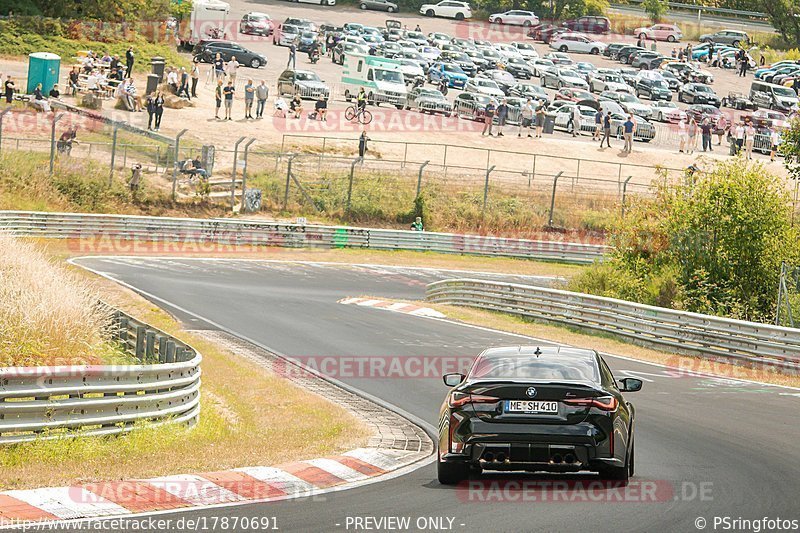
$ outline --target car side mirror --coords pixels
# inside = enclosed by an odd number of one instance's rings
[[[643,385],[643,381],[639,379],[633,378],[625,378],[618,381],[621,383],[620,392],[635,392],[640,391]]]
[[[464,374],[456,373],[451,373],[443,375],[443,382],[449,387],[454,387],[462,383],[465,378]]]

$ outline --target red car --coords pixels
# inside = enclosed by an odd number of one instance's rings
[[[275,25],[270,16],[264,13],[255,12],[251,12],[244,15],[242,18],[239,27],[240,34],[247,34],[267,36],[271,35],[273,33]]]
[[[566,21],[562,23],[562,26],[574,32],[579,32],[597,34],[606,34],[610,32],[610,21],[607,17],[597,16],[584,16],[579,18]]]
[[[566,31],[563,27],[560,27],[550,23],[544,23],[533,26],[528,33],[528,37],[532,38],[532,39],[541,41],[548,44],[556,34]]]
[[[575,88],[566,88],[566,87],[559,90],[555,95],[554,100],[559,100],[571,102],[578,102],[588,100],[596,101],[595,96],[587,90]]]

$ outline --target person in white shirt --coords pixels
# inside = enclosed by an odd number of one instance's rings
[[[171,87],[174,94],[177,94],[178,90],[178,77],[177,73],[175,69],[171,69],[167,75],[167,84]]]
[[[756,130],[751,122],[748,122],[745,128],[745,151],[747,159],[752,159],[752,151],[754,143],[754,138],[756,134]]]
[[[535,111],[531,98],[528,98],[526,102],[523,106],[521,112],[521,116],[522,118],[519,125],[518,137],[521,137],[523,129],[528,129],[527,137],[532,137],[532,134],[530,132],[533,125],[533,120]]]
[[[240,63],[237,61],[235,56],[232,56],[230,61],[226,64],[226,73],[228,77],[229,81],[230,81],[235,85],[236,81],[237,73]]]
[[[771,144],[770,153],[770,160],[774,162],[779,145],[781,141],[780,135],[776,127],[770,130],[770,146]]]
[[[581,115],[580,110],[577,104],[573,107],[572,116],[572,136],[575,137],[581,134]]]
[[[734,137],[736,145],[735,153],[737,154],[740,153],[744,143],[745,131],[744,125],[742,123],[738,123],[734,131]]]
[[[678,133],[680,145],[679,146],[679,153],[683,153],[686,148],[686,144],[688,139],[686,119],[687,118],[682,114],[678,122]]]

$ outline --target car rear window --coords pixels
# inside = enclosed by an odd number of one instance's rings
[[[586,381],[599,382],[599,371],[595,362],[592,358],[584,356],[577,357],[566,355],[562,353],[550,354],[544,353],[538,356],[513,354],[507,355],[485,355],[479,359],[470,374],[471,378],[506,380],[523,379],[562,381]]]

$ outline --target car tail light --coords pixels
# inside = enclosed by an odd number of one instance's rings
[[[615,396],[603,396],[605,397],[569,399],[565,399],[564,403],[569,405],[586,406],[593,407],[605,411],[611,412],[616,410],[618,406],[618,402]]]
[[[499,401],[499,398],[489,396],[472,394],[455,391],[451,393],[448,399],[448,403],[449,407],[454,408],[461,407],[467,404],[492,403]]]

